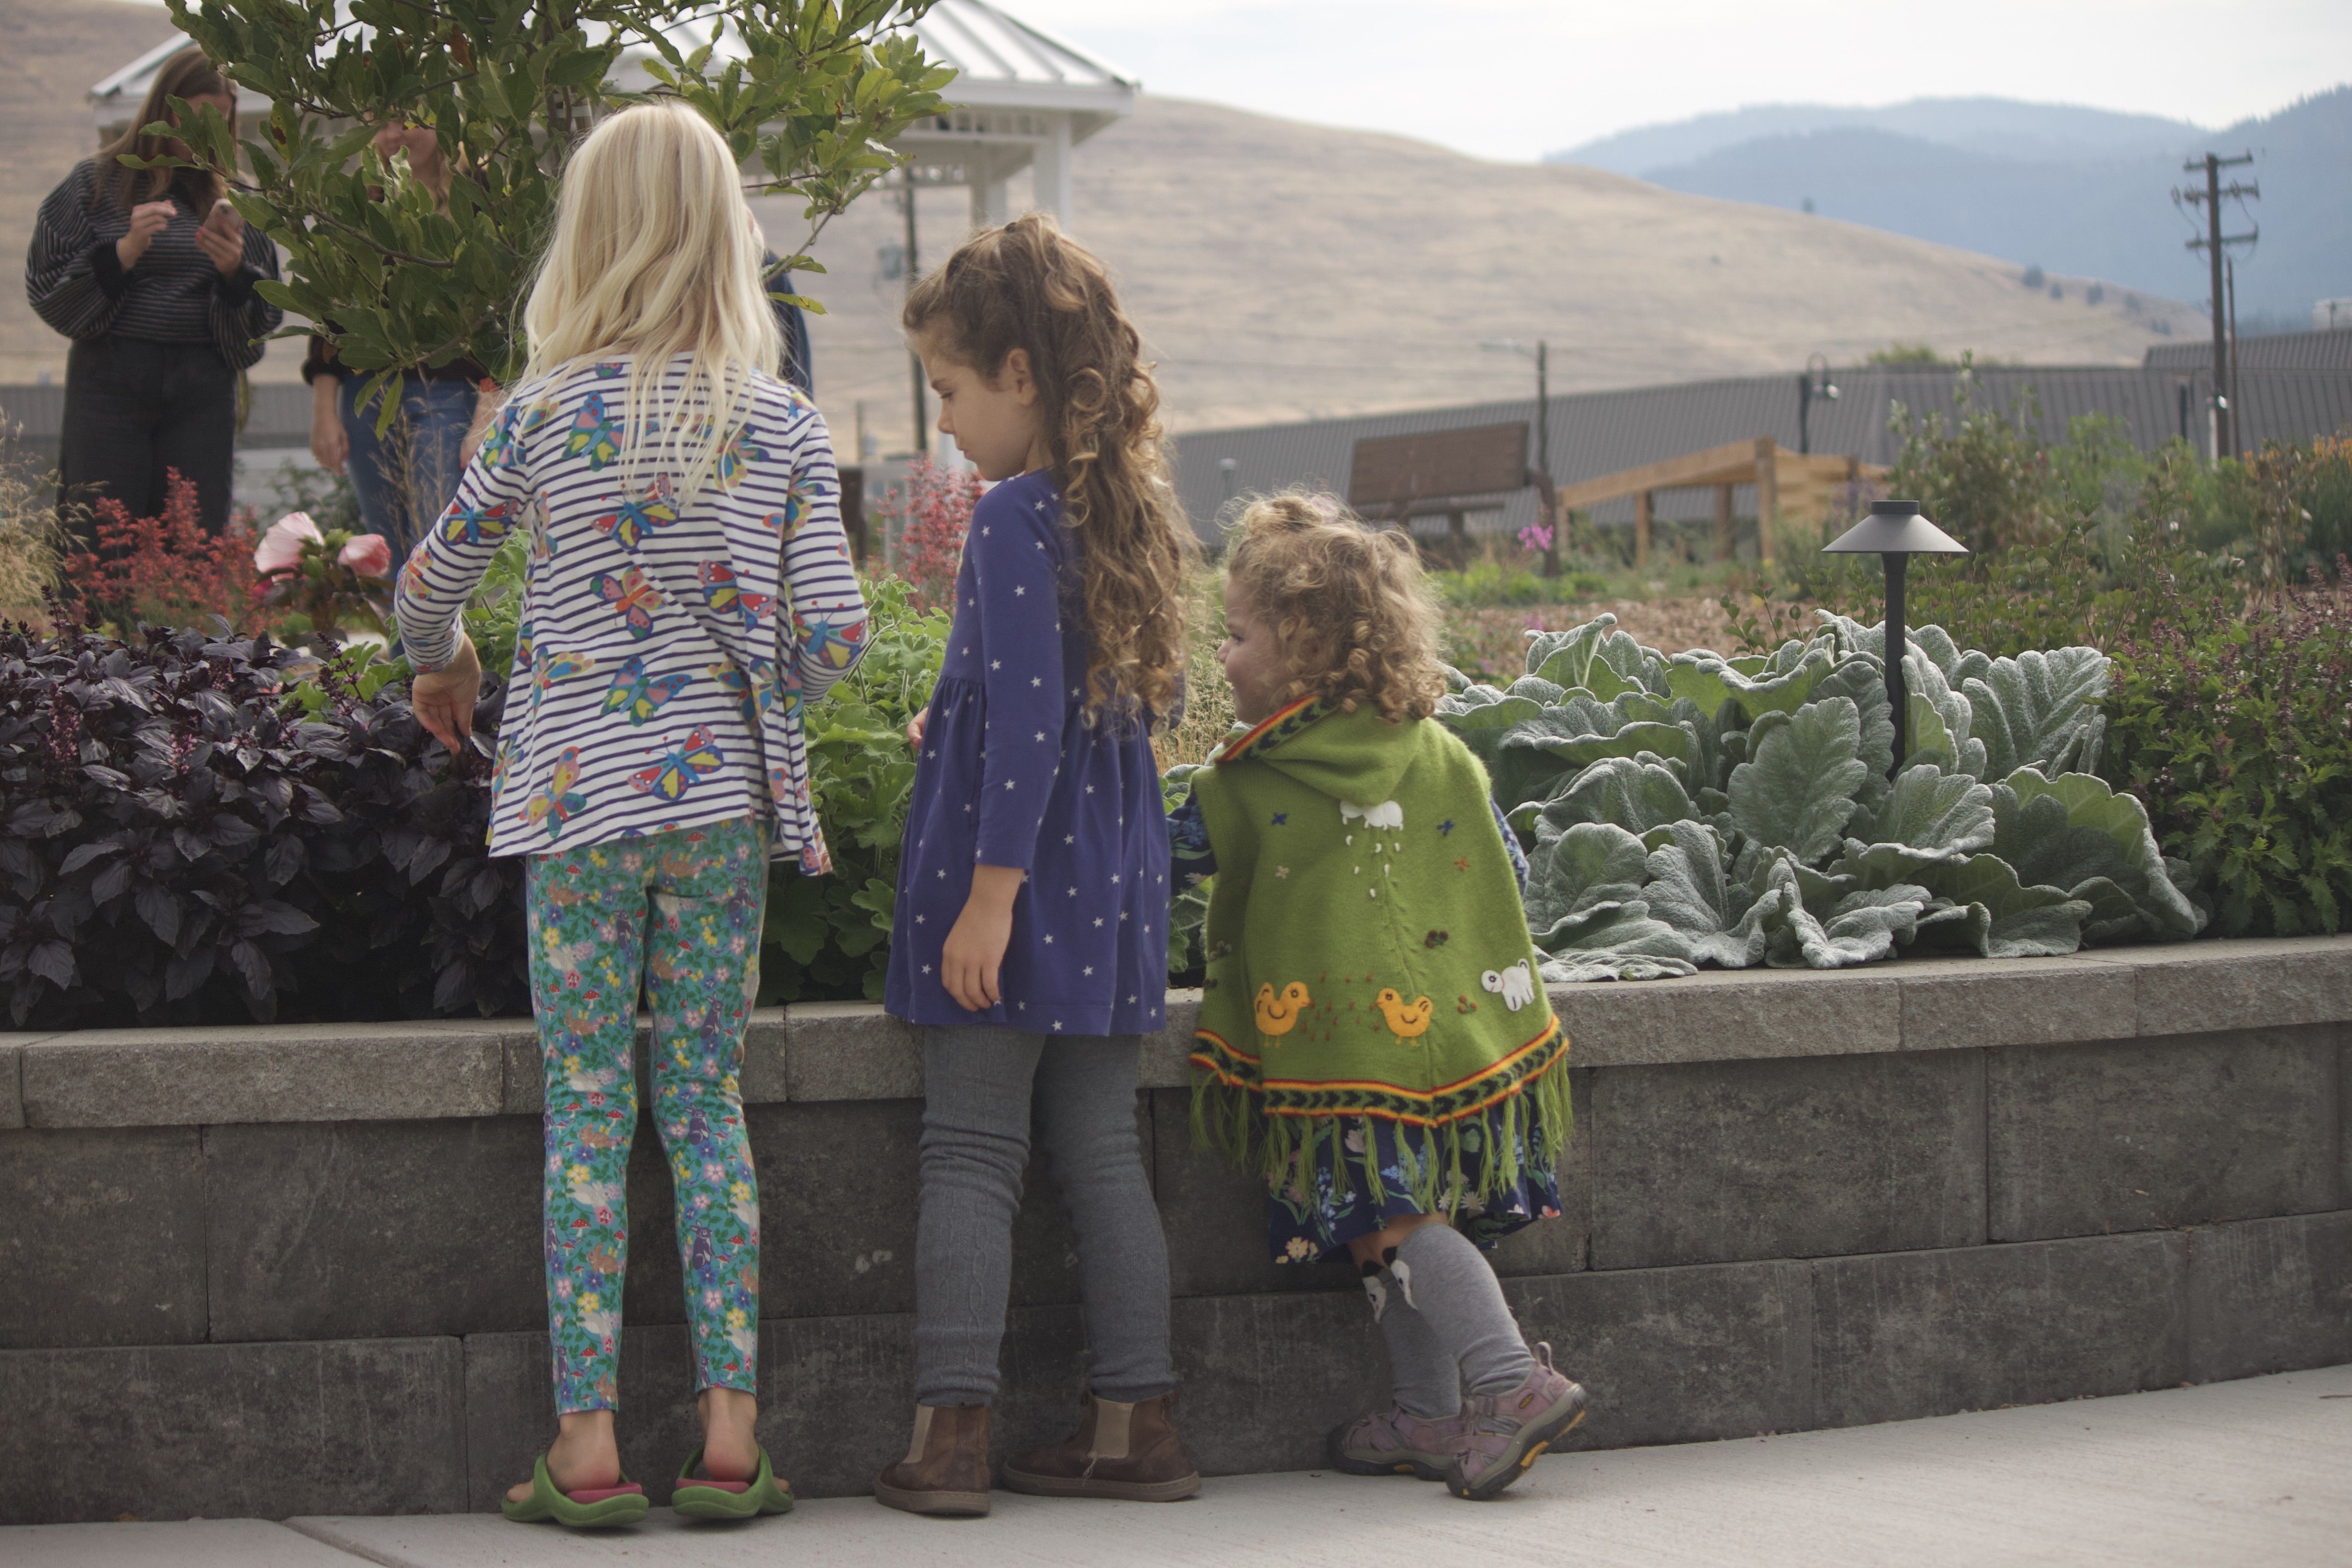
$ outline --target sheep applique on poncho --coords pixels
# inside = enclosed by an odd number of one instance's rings
[[[1376,1141],[1347,1136],[1383,1120],[1418,1157],[1406,1162],[1406,1181],[1422,1213],[1516,1183],[1519,1149],[1551,1163],[1570,1129],[1566,1038],[1535,975],[1537,957],[1483,767],[1454,735],[1431,721],[1391,723],[1366,706],[1351,713],[1302,700],[1237,736],[1192,776],[1192,790],[1216,867],[1206,919],[1203,995],[1193,1055],[1195,1134],[1270,1179],[1325,1163],[1339,1183],[1360,1182],[1377,1198],[1397,1172],[1362,1155]],[[1497,1160],[1475,1147],[1491,1130]]]

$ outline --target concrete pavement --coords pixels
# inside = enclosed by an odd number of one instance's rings
[[[1201,1500],[1173,1506],[1055,1502],[1002,1494],[987,1521],[928,1521],[894,1513],[860,1498],[806,1502],[791,1516],[739,1526],[681,1526],[663,1509],[637,1531],[579,1535],[477,1515],[23,1527],[0,1531],[0,1565],[25,1568],[575,1568],[628,1565],[896,1568],[948,1560],[968,1566],[1125,1563],[1353,1568],[1368,1563],[1578,1564],[1580,1568],[1986,1568],[1986,1564],[2340,1566],[2352,1559],[2352,1365],[2189,1388],[1750,1440],[1551,1456],[1496,1504],[1463,1504],[1433,1486],[1311,1472],[1211,1479]]]

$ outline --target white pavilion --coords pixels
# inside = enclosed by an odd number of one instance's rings
[[[955,109],[903,132],[897,145],[913,156],[905,176],[919,187],[963,186],[969,191],[973,226],[998,224],[1012,216],[1006,182],[1024,168],[1033,168],[1036,207],[1070,225],[1072,148],[1112,122],[1133,112],[1138,80],[985,0],[940,0],[910,27],[929,56],[960,72],[946,92]],[[100,137],[117,134],[141,105],[156,69],[186,44],[177,37],[148,51],[96,84],[88,94]],[[683,47],[697,47],[709,37],[706,23],[681,21],[673,35]],[[635,58],[624,56],[615,78],[625,88],[651,85]],[[247,92],[241,104],[247,115],[267,112],[268,103]]]

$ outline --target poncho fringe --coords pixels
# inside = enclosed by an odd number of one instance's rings
[[[1573,1113],[1567,1064],[1568,1042],[1555,1019],[1546,1032],[1469,1089],[1486,1091],[1453,1097],[1442,1117],[1361,1107],[1318,1109],[1267,1104],[1265,1087],[1256,1079],[1256,1063],[1206,1030],[1197,1035],[1191,1113],[1192,1140],[1274,1184],[1286,1176],[1309,1191],[1320,1145],[1328,1143],[1336,1193],[1345,1196],[1359,1179],[1375,1203],[1387,1200],[1389,1184],[1380,1168],[1370,1122],[1376,1118],[1392,1121],[1412,1205],[1424,1213],[1452,1210],[1466,1198],[1490,1198],[1517,1185],[1521,1176],[1520,1152],[1531,1139],[1547,1165],[1555,1164],[1572,1131]],[[1474,1126],[1496,1156],[1475,1161],[1481,1178],[1474,1190],[1465,1184],[1465,1124]],[[1348,1151],[1346,1134],[1360,1130],[1360,1153]]]

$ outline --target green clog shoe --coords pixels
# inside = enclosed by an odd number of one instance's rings
[[[501,1514],[510,1521],[529,1523],[550,1520],[572,1528],[605,1528],[638,1523],[646,1518],[650,1508],[641,1485],[628,1481],[624,1473],[617,1486],[562,1491],[551,1480],[544,1453],[535,1460],[532,1494],[523,1501],[501,1499]]]
[[[704,1455],[698,1447],[679,1469],[670,1505],[679,1514],[698,1520],[738,1520],[790,1511],[795,1500],[789,1489],[776,1482],[770,1458],[763,1447],[760,1450],[758,1474],[749,1482],[692,1478]]]

